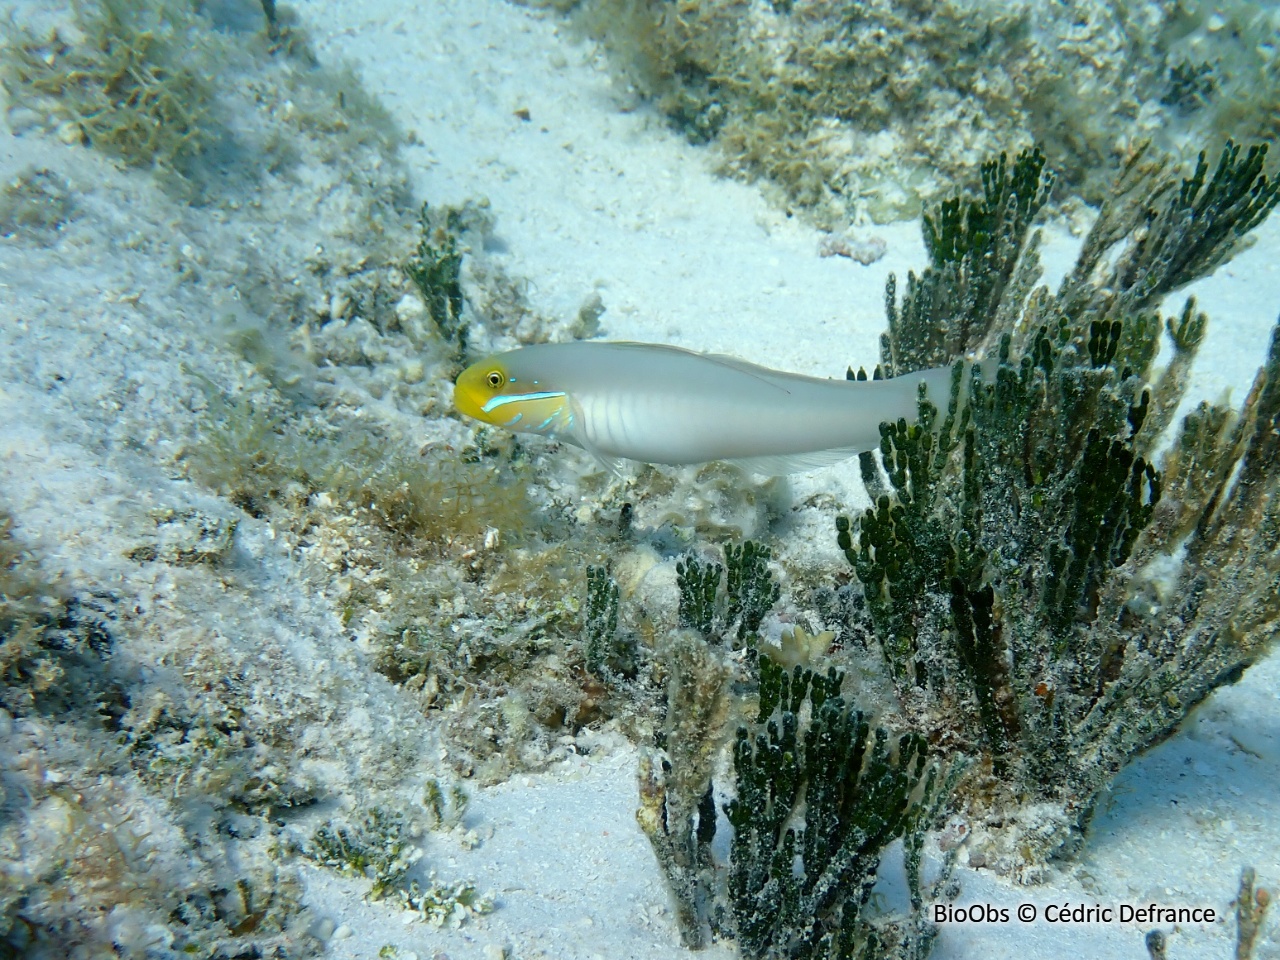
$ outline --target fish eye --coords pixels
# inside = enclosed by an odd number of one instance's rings
[[[489,372],[486,377],[487,384],[492,388],[497,389],[504,385],[506,381],[504,375],[499,371],[495,370]]]

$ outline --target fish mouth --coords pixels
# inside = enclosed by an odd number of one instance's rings
[[[458,378],[454,385],[454,405],[460,413],[467,417],[487,422],[491,419],[484,409],[485,399],[479,390],[473,385],[467,382],[467,371],[464,371]]]

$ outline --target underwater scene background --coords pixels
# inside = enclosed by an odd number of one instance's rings
[[[807,957],[1275,957],[1280,811],[1280,499],[1280,283],[1276,131],[1280,125],[1279,10],[1262,3],[751,0],[593,0],[321,3],[314,0],[5,0],[0,83],[0,956],[25,957]],[[775,478],[726,463],[610,468],[562,437],[518,435],[458,415],[452,384],[466,366],[499,351],[572,340],[659,342],[822,378],[901,376],[954,365],[950,391],[882,430],[879,451]]]

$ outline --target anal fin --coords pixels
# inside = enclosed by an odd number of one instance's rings
[[[735,458],[725,461],[753,473],[768,476],[778,476],[815,470],[852,458],[862,451],[858,448],[843,448],[837,449],[790,454],[740,458]]]

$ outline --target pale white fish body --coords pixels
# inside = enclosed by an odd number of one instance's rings
[[[879,446],[881,422],[916,418],[919,384],[923,382],[934,404],[945,405],[951,370],[941,368],[888,380],[862,381],[817,378],[777,371],[729,357],[699,353],[671,346],[620,342],[575,342],[533,346],[492,357],[473,366],[458,379],[459,408],[468,413],[463,390],[488,370],[501,370],[505,388],[482,403],[474,401],[484,420],[515,429],[548,434],[578,445],[607,461],[618,458],[673,465],[729,460],[765,474],[788,473],[830,463]],[[537,397],[542,404],[561,393],[565,401],[554,416],[535,418],[515,416],[527,397]]]

